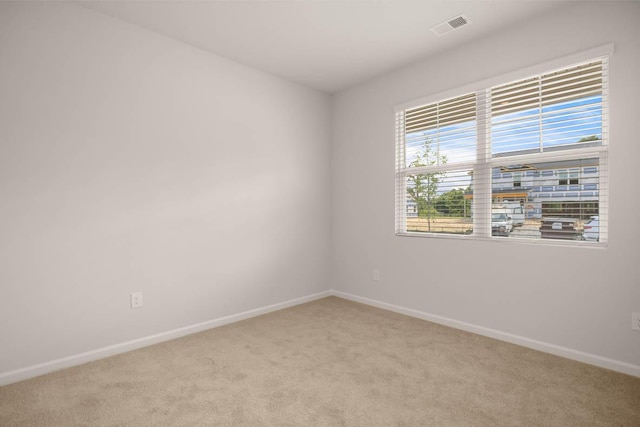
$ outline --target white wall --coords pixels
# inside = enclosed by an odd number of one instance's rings
[[[0,16],[0,374],[56,359],[319,292],[329,288],[330,118],[329,97],[85,9],[65,4],[1,3]],[[129,309],[129,293],[143,291],[144,308]]]
[[[332,159],[333,261],[332,282],[335,289],[359,296],[546,343],[633,365],[640,365],[640,333],[631,330],[631,311],[640,311],[640,199],[637,195],[640,144],[638,127],[640,90],[638,75],[640,68],[640,4],[633,2],[569,2],[561,11],[503,31],[382,77],[337,95],[334,100],[334,133]],[[610,122],[610,223],[609,248],[601,249],[517,244],[506,242],[394,237],[394,105],[500,75],[614,41],[616,51],[610,62],[611,97]],[[380,268],[380,282],[371,281],[373,268]]]

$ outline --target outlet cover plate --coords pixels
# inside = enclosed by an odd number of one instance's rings
[[[640,312],[633,312],[632,315],[632,329],[635,330],[640,331]]]
[[[143,305],[142,296],[142,292],[133,292],[135,293],[131,293],[131,307],[132,309],[141,307]]]

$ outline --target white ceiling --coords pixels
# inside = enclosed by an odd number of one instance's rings
[[[157,32],[233,60],[320,90],[332,93],[443,51],[507,27],[516,25],[536,15],[549,12],[563,3],[558,1],[495,0],[489,1],[424,0],[420,1],[396,0],[360,0],[322,1],[318,0],[260,1],[80,1],[84,6]],[[463,12],[472,23],[438,38],[429,28]]]

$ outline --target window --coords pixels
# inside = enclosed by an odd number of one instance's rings
[[[560,175],[559,182],[558,184],[562,186],[571,185],[577,185],[579,182],[578,174],[579,176],[579,171],[573,171],[569,173],[565,172],[561,172]]]
[[[599,57],[515,81],[487,86],[444,99],[396,109],[396,235],[460,235],[469,238],[500,238],[538,240],[607,241],[607,136],[608,55]],[[594,216],[599,216],[599,237],[584,239],[584,224]]]
[[[522,185],[522,179],[521,181],[522,176],[521,173],[515,173],[513,179],[513,187],[516,188],[520,188]]]
[[[398,184],[402,187],[403,227],[406,231],[457,234],[470,234],[472,229],[471,225],[471,199],[466,195],[470,190],[476,141],[476,94],[467,94],[458,97],[409,110],[402,114],[401,121],[403,143],[398,145],[398,150],[402,152],[398,157],[399,167],[404,173]]]

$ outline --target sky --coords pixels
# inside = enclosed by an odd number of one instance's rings
[[[602,97],[598,95],[552,104],[541,109],[533,108],[492,117],[491,122],[491,152],[494,157],[499,154],[502,158],[508,152],[535,149],[542,151],[546,148],[578,143],[581,138],[596,136],[602,138]],[[406,134],[406,166],[416,159],[416,155],[423,151],[425,142],[429,141],[433,160],[437,164],[446,158],[446,164],[474,162],[476,157],[476,120]],[[450,172],[440,176],[441,182],[437,193],[441,193],[458,188],[466,188],[472,179],[467,170]]]

